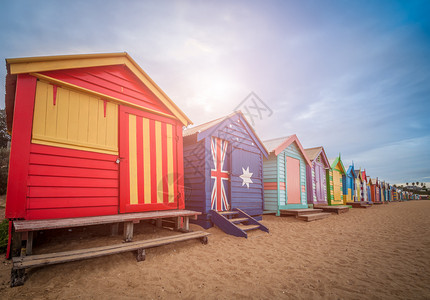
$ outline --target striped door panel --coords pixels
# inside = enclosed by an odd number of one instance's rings
[[[121,112],[120,158],[121,160],[120,172],[121,204],[121,212],[131,212],[157,210],[170,209],[177,208],[177,171],[176,130],[175,125],[158,120],[150,119],[139,115],[126,112]]]

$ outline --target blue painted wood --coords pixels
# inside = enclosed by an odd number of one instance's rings
[[[184,134],[184,162],[186,191],[190,190],[191,197],[186,197],[185,204],[190,209],[202,212],[195,223],[207,228],[211,223],[211,200],[212,186],[211,171],[214,167],[211,151],[211,138],[217,137],[227,141],[229,145],[224,170],[230,171],[229,187],[226,191],[230,209],[239,208],[249,215],[256,216],[263,214],[264,185],[263,172],[263,158],[267,157],[268,153],[241,113],[236,113],[217,124],[188,136]],[[241,177],[248,170],[252,174],[249,188]],[[193,168],[197,165],[197,174],[193,174]]]
[[[243,237],[247,238],[247,233],[228,220],[227,218],[220,214],[216,211],[212,210],[211,213],[211,219],[213,223],[217,226],[223,231],[228,234],[239,237]]]

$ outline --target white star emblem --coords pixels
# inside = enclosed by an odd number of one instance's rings
[[[242,184],[242,186],[246,184],[247,188],[249,188],[249,184],[252,183],[253,183],[251,179],[251,178],[253,174],[249,172],[249,165],[246,170],[242,167],[243,173],[243,174],[239,176],[243,181]]]

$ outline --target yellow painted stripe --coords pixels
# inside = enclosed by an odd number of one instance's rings
[[[162,173],[162,145],[161,138],[162,140],[161,131],[161,122],[157,121],[155,121],[155,127],[156,149],[156,173],[157,183],[156,181],[157,187],[157,203],[162,203],[163,201],[163,194]]]
[[[172,133],[173,128],[171,124],[166,124],[167,136],[167,155],[168,177],[168,202],[173,204],[174,200],[174,181],[173,183],[174,178],[173,169],[174,171],[173,164],[173,140],[172,142],[173,135],[173,131]]]
[[[143,156],[144,184],[144,203],[147,204],[151,203],[151,169],[150,146],[150,138],[149,119],[143,118]]]
[[[137,147],[136,140],[136,116],[130,114],[129,117],[129,164],[130,198],[130,204],[138,204],[137,175],[137,150],[136,145]]]

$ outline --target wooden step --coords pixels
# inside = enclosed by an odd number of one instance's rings
[[[280,214],[282,215],[286,215],[299,216],[305,214],[309,215],[310,214],[315,214],[320,213],[324,210],[320,209],[313,209],[307,208],[309,209],[290,209],[280,210]]]
[[[97,257],[138,250],[139,249],[145,249],[187,240],[200,238],[201,239],[206,238],[210,234],[202,231],[196,231],[188,233],[165,237],[147,240],[124,243],[107,246],[84,249],[54,253],[17,257],[12,257],[13,265],[13,269],[22,269],[39,266],[63,263],[68,262],[87,259]]]
[[[260,225],[249,225],[237,224],[236,226],[240,228],[241,230],[246,231],[257,229],[261,228],[260,227]]]
[[[241,223],[249,220],[248,218],[244,217],[243,218],[239,218],[229,219],[229,221],[236,224],[237,223]]]
[[[222,211],[217,213],[220,213],[218,214],[225,216],[236,215],[239,213],[236,211]]]
[[[312,214],[305,214],[297,216],[298,219],[300,219],[304,220],[308,222],[323,219],[328,217],[332,214],[328,213],[314,213]]]

